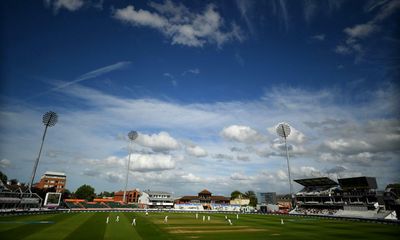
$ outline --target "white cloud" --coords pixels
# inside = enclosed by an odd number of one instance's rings
[[[66,110],[62,108],[55,109],[59,114],[59,123],[48,131],[38,173],[48,170],[66,171],[69,179],[68,188],[72,190],[84,183],[91,184],[101,191],[121,188],[117,177],[106,173],[126,173],[127,151],[128,143],[117,136],[124,135],[134,126],[140,132],[152,132],[145,144],[133,144],[132,165],[130,186],[134,187],[176,191],[182,194],[188,194],[197,189],[209,188],[214,191],[227,192],[240,188],[246,190],[263,190],[267,181],[270,191],[287,192],[287,181],[284,177],[286,167],[282,142],[276,139],[275,131],[259,133],[264,140],[255,142],[227,141],[219,136],[221,129],[235,122],[239,126],[249,126],[245,132],[250,129],[264,129],[285,120],[301,132],[295,139],[289,142],[291,164],[294,170],[303,166],[313,166],[315,170],[304,168],[303,171],[327,173],[320,169],[330,169],[338,165],[349,168],[341,174],[360,173],[371,176],[382,176],[378,183],[382,185],[395,181],[398,177],[398,148],[399,144],[398,91],[395,86],[385,86],[373,92],[362,92],[365,100],[355,106],[350,104],[337,104],[345,97],[342,92],[331,89],[313,91],[291,88],[276,88],[266,90],[264,97],[253,101],[247,101],[184,104],[179,102],[151,99],[129,99],[100,92],[77,84],[55,93],[66,97],[66,105],[70,100],[85,105],[85,109]],[[0,139],[1,159],[12,159],[13,168],[7,169],[7,174],[23,181],[29,177],[33,161],[32,157],[37,151],[37,142],[43,132],[41,117],[48,109],[29,107],[13,104],[14,108],[0,109],[0,128],[3,134]],[[196,146],[207,149],[208,155],[200,160],[188,157],[185,147],[179,148],[180,143],[177,139],[186,139]],[[345,143],[352,139],[357,142],[364,141],[370,148],[353,149]],[[252,178],[245,181],[230,181],[232,173],[245,173]],[[168,141],[159,140],[159,129],[165,130]],[[163,148],[163,154],[152,153]],[[57,159],[49,158],[56,151]],[[325,142],[332,143],[329,147]]]
[[[125,8],[116,10],[114,16],[116,19],[139,26],[145,26],[154,28],[161,29],[167,25],[168,24],[168,20],[161,16],[156,13],[152,13],[148,11],[139,9],[137,12],[134,7],[130,5]]]
[[[206,157],[208,155],[207,151],[202,148],[198,146],[187,146],[186,149],[186,151],[189,155],[197,157]]]
[[[48,6],[52,6],[56,12],[61,9],[65,9],[71,11],[75,11],[80,9],[84,6],[85,2],[82,0],[45,0],[45,2]]]
[[[344,45],[338,45],[337,47],[336,45],[335,52],[342,55],[346,55],[351,54],[352,50],[348,47]]]
[[[318,34],[311,37],[311,38],[315,40],[322,41],[324,41],[326,36],[324,35],[326,34]]]
[[[346,35],[346,39],[336,47],[335,52],[343,55],[354,54],[356,58],[356,62],[363,58],[364,53],[365,55],[365,50],[362,45],[362,41],[366,38],[380,31],[382,27],[382,22],[393,14],[400,9],[400,1],[376,1],[372,3],[368,1],[365,6],[366,12],[371,12],[376,10],[377,12],[373,18],[365,23],[358,24],[350,27],[347,27],[343,30]]]
[[[191,173],[187,173],[189,174],[185,174],[181,176],[182,179],[189,182],[200,182],[201,180],[201,178]]]
[[[195,69],[189,69],[183,72],[182,75],[183,76],[189,73],[194,74],[196,75],[200,73],[200,70],[197,68],[193,68]]]
[[[228,140],[229,140],[248,143],[260,141],[262,137],[259,135],[257,131],[247,126],[236,125],[232,125],[227,127],[226,127],[220,132],[221,136]]]
[[[365,23],[367,24],[362,24],[356,25],[352,27],[348,27],[344,29],[344,32],[351,38],[364,38],[378,31],[379,29],[379,27],[378,26],[371,23]]]
[[[115,183],[123,182],[124,178],[123,174],[112,172],[106,172],[105,177],[108,182]]]
[[[145,172],[148,171],[161,171],[165,170],[174,169],[175,167],[175,161],[172,157],[171,155],[157,154],[146,155],[140,154],[142,155],[136,155],[134,154],[132,158],[131,169],[133,171]]]
[[[0,160],[0,169],[5,169],[11,166],[11,161],[7,159],[4,159],[4,158]]]
[[[157,134],[148,135],[140,133],[138,137],[135,141],[137,143],[142,146],[151,148],[152,150],[157,152],[162,151],[166,151],[175,150],[179,148],[180,148],[180,146],[177,140],[176,140],[172,137],[166,132],[161,132]]]
[[[220,47],[227,42],[237,40],[242,42],[243,38],[240,28],[235,23],[231,23],[230,30],[225,27],[224,21],[217,11],[215,6],[211,4],[208,5],[202,14],[191,13],[183,4],[176,4],[171,1],[167,0],[163,4],[159,4],[152,2],[148,5],[157,11],[155,12],[140,9],[136,10],[134,6],[130,5],[124,8],[116,10],[113,16],[119,20],[133,25],[139,27],[148,27],[153,28],[163,33],[166,37],[170,39],[172,44],[178,44],[193,47],[201,47],[207,44],[216,44]]]
[[[230,179],[239,181],[248,180],[252,179],[252,177],[247,175],[243,175],[245,174],[234,172],[236,173],[233,173],[230,177]]]

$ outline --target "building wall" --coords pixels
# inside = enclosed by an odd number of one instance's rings
[[[40,181],[36,186],[37,188],[42,189],[46,189],[54,187],[56,187],[56,192],[62,193],[64,191],[66,183],[66,176],[59,175],[61,176],[47,175],[46,174],[42,176]]]
[[[131,190],[126,192],[126,199],[125,203],[138,203],[139,195],[140,197],[140,192],[135,189],[136,190]],[[119,192],[115,192],[114,197],[114,201],[123,201],[123,191],[117,191]]]

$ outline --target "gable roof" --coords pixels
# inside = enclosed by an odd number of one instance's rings
[[[197,194],[205,194],[209,195],[213,194],[206,189],[203,189],[202,191]]]

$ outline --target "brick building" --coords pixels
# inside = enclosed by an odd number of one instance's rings
[[[132,190],[126,191],[126,199],[125,203],[138,203],[138,200],[140,195],[140,191],[137,189]],[[122,202],[123,201],[123,197],[124,191],[119,191],[114,193],[114,201],[118,201]]]
[[[210,204],[230,204],[230,198],[222,196],[212,196],[212,193],[210,192],[206,189],[205,189],[200,192],[199,192],[197,196],[184,196],[177,200],[177,203],[181,204],[192,203],[199,203],[203,205],[204,209],[211,209]]]
[[[46,189],[55,187],[56,188],[56,192],[64,192],[65,187],[66,183],[66,174],[61,172],[58,172],[46,171],[44,175],[41,177],[40,182],[34,185],[34,187],[41,189]]]

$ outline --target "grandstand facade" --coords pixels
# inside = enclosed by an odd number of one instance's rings
[[[229,205],[230,203],[230,198],[222,196],[212,196],[212,193],[206,189],[205,189],[200,192],[199,192],[197,196],[184,196],[177,200],[178,205],[179,204],[201,204],[205,210],[206,209],[212,209],[211,204],[216,204]]]
[[[172,194],[168,192],[154,191],[147,190],[142,192],[140,197],[139,198],[138,202],[140,207],[145,208],[162,208],[160,209],[167,208],[173,208],[174,203],[174,199],[172,198]]]
[[[342,209],[372,210],[376,208],[378,203],[376,178],[370,177],[366,177],[346,178],[340,179],[336,182],[326,177],[319,178],[303,179],[293,180],[304,187],[301,191],[296,194],[296,204],[298,207],[309,208]]]
[[[141,193],[140,192],[138,189],[134,189],[126,192],[126,198],[125,203],[138,203],[138,199],[139,199]],[[114,193],[114,201],[117,201],[122,202],[123,200],[124,191],[119,191]]]
[[[66,184],[66,178],[67,178],[65,173],[59,172],[47,171],[41,178],[39,183],[34,184],[34,188],[43,189],[55,188],[56,192],[60,193],[64,192]]]
[[[0,211],[12,211],[18,209],[22,209],[41,208],[43,200],[35,193],[32,193],[28,187],[20,184],[15,184],[3,183],[0,179]]]

